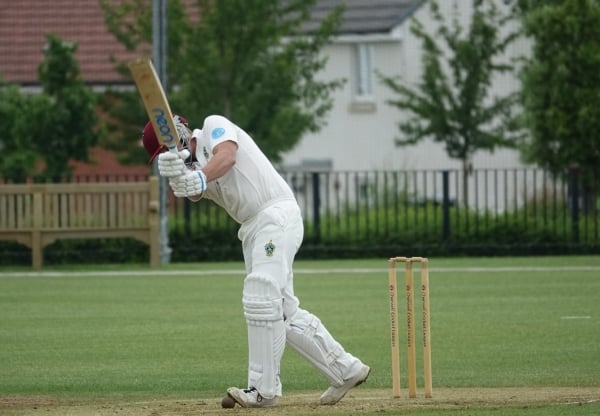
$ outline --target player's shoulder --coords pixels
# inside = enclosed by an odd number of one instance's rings
[[[203,123],[205,127],[212,127],[219,126],[226,127],[233,126],[233,124],[230,120],[223,116],[214,114],[206,117],[205,116],[204,123]]]
[[[212,141],[230,140],[237,141],[237,133],[235,125],[225,117],[218,115],[210,115],[205,118],[203,126],[203,131],[206,138]]]

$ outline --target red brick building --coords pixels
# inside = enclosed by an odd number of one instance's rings
[[[79,62],[83,78],[89,84],[95,85],[129,83],[129,80],[123,79],[114,69],[114,65],[109,58],[112,53],[119,59],[128,59],[138,55],[127,51],[106,28],[103,14],[100,8],[100,0],[19,0],[5,2],[0,13],[0,69],[4,81],[28,86],[37,84],[37,69],[44,57],[43,48],[46,42],[46,34],[52,33],[67,41],[77,43],[78,49],[75,57]]]
[[[99,0],[18,0],[5,3],[0,11],[0,72],[3,81],[17,84],[34,91],[38,84],[37,70],[44,58],[43,49],[49,33],[57,35],[63,40],[79,44],[75,57],[79,62],[82,75],[88,85],[99,87],[114,85],[131,84],[130,80],[124,78],[114,70],[114,64],[110,59],[111,54],[120,60],[128,60],[138,56],[140,52],[132,53],[127,51],[106,28]],[[101,149],[93,149],[90,156],[94,162],[90,164],[74,163],[76,175],[85,175],[90,178],[94,176],[121,175],[146,175],[149,171],[148,166],[123,166],[116,161],[113,154]],[[149,53],[152,48],[148,47],[145,53]]]

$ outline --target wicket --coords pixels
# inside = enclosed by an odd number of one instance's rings
[[[405,263],[406,294],[407,310],[407,347],[408,369],[408,382],[409,398],[417,398],[417,378],[415,336],[414,295],[413,287],[414,283],[413,263],[420,263],[420,270],[422,309],[423,346],[423,358],[424,392],[426,398],[432,398],[432,380],[431,357],[429,282],[429,276],[428,259],[420,257],[394,257],[389,259],[389,288],[392,367],[393,397],[400,397],[400,367],[399,358],[400,354],[398,324],[398,308],[397,295],[398,297],[396,263]]]

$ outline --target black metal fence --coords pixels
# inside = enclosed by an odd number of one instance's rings
[[[294,190],[305,219],[305,240],[300,254],[312,257],[346,257],[384,255],[384,251],[415,250],[438,254],[540,254],[560,251],[569,253],[598,252],[600,245],[600,210],[599,177],[597,172],[584,172],[574,169],[557,178],[540,169],[520,168],[516,169],[477,169],[465,175],[459,170],[284,172],[283,176]],[[211,237],[219,251],[232,246],[239,252],[239,243],[220,234],[227,233],[235,237],[237,227],[221,209],[206,201],[198,203],[172,199],[172,232],[177,240],[181,235],[191,239],[197,233]]]
[[[338,258],[385,257],[399,255],[439,256],[444,255],[533,255],[559,253],[574,254],[600,253],[600,176],[598,171],[590,172],[574,169],[556,177],[540,169],[519,168],[515,169],[476,169],[465,176],[461,170],[353,171],[306,171],[284,172],[283,176],[294,190],[305,220],[305,239],[297,258]],[[241,248],[237,236],[238,225],[219,207],[205,199],[195,203],[174,197],[169,190],[169,238],[173,262],[212,260],[241,260]],[[127,242],[127,251],[122,250],[123,243],[108,240],[104,242],[90,241],[57,242],[46,249],[46,263],[77,262],[86,259],[97,261],[144,261],[146,247],[137,247],[135,242]],[[3,254],[0,264],[30,264],[29,250],[15,244],[0,243]],[[75,182],[97,182],[103,178],[70,178]],[[146,180],[146,177],[128,178],[123,180]]]

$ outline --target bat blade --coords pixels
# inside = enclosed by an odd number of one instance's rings
[[[135,82],[156,135],[160,143],[164,145],[172,152],[177,153],[177,144],[180,139],[179,135],[174,123],[171,109],[162,85],[150,58],[140,58],[133,61],[129,62],[128,66]]]

